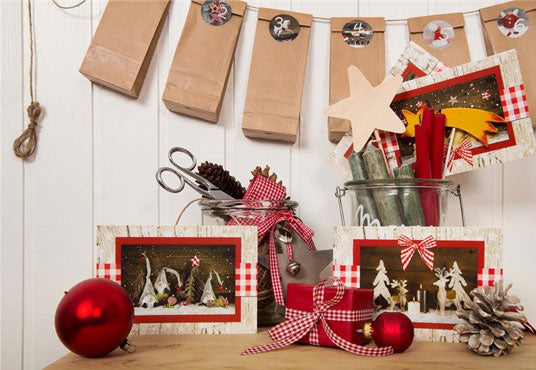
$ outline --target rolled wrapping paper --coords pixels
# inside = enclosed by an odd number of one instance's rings
[[[443,175],[443,171],[445,151],[445,123],[446,119],[445,115],[441,114],[435,114],[432,132],[431,142],[432,146],[431,157],[431,162],[432,178],[437,179],[442,179]]]
[[[432,147],[432,143],[431,139],[433,134],[433,130],[435,117],[435,113],[434,109],[427,108],[423,113],[422,119],[422,123],[421,125],[425,134],[428,139],[427,145],[428,147],[428,151],[431,159]]]
[[[356,195],[357,207],[353,216],[355,221],[353,225],[360,226],[369,226],[373,220],[379,220],[375,202],[370,190],[357,190]],[[357,181],[362,180],[367,180],[368,178],[364,161],[361,154],[354,151],[349,155],[349,162],[352,174],[353,180]]]
[[[421,202],[421,197],[418,190],[414,188],[401,188],[399,191],[400,198],[406,226],[426,226],[426,223]],[[412,164],[405,164],[398,168],[395,168],[394,172],[397,179],[415,179]]]
[[[418,179],[431,179],[432,174],[431,170],[430,153],[428,149],[430,146],[430,139],[427,135],[422,125],[416,125],[415,130],[416,160],[416,172]],[[439,217],[437,203],[437,197],[433,189],[420,189],[421,202],[426,224],[428,226],[439,226]],[[424,123],[424,117],[423,119],[423,125]]]
[[[403,225],[403,220],[399,205],[400,202],[397,191],[392,189],[374,189],[372,192],[380,220],[382,226],[397,225]],[[363,153],[362,157],[366,167],[367,174],[370,179],[389,179],[389,176],[381,150],[377,148],[370,142]]]

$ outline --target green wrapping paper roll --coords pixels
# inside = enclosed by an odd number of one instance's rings
[[[356,190],[356,197],[357,205],[355,214],[353,215],[354,219],[354,225],[361,226],[370,226],[373,220],[379,220],[374,199],[370,190]],[[366,170],[365,164],[360,153],[353,151],[349,158],[349,162],[351,169],[353,180],[357,181],[362,180],[367,180],[368,176]]]
[[[403,219],[400,210],[398,192],[394,189],[376,189],[371,191],[376,204],[376,206],[382,226],[397,225],[403,225]],[[366,167],[367,173],[370,179],[389,179],[389,175],[381,150],[377,148],[370,142],[367,146],[362,156]]]
[[[414,188],[400,188],[399,194],[402,205],[402,209],[407,226],[426,226],[426,223],[422,207],[420,195],[418,190]],[[411,163],[394,169],[395,178],[400,179],[413,179],[415,178]]]

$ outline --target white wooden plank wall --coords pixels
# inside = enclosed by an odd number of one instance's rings
[[[91,275],[95,224],[170,224],[184,205],[196,195],[190,189],[176,196],[159,189],[153,177],[158,166],[167,165],[167,151],[172,146],[186,146],[201,159],[221,163],[246,184],[255,165],[269,164],[289,188],[292,198],[300,202],[299,215],[315,230],[317,247],[331,248],[332,226],[340,223],[333,189],[344,180],[325,160],[334,146],[327,139],[327,122],[322,112],[328,103],[329,23],[317,22],[313,25],[302,106],[300,136],[296,145],[254,141],[245,138],[240,130],[257,14],[247,11],[219,123],[214,125],[168,112],[161,100],[171,60],[179,38],[189,5],[189,1],[177,0],[173,3],[139,99],[134,100],[90,83],[77,72],[105,5],[105,0],[90,0],[78,9],[60,10],[47,0],[36,0],[34,9],[37,50],[37,99],[44,105],[38,152],[35,160],[22,163],[11,154],[12,141],[28,123],[24,111],[29,99],[27,70],[28,58],[27,6],[25,1],[6,0],[1,3],[1,139],[1,270],[0,279],[1,369],[40,368],[67,352],[55,335],[53,319],[56,306],[66,289]],[[532,245],[535,236],[536,178],[535,158],[455,176],[453,180],[462,184],[468,226],[505,227],[505,267],[508,280],[515,283],[515,290],[524,300],[529,315],[536,318],[536,302],[529,272],[536,263],[536,252]],[[498,1],[416,0],[412,1],[340,0],[261,0],[250,4],[312,13],[319,16],[383,16],[389,19],[447,12],[474,10]],[[387,68],[391,66],[408,42],[407,27],[402,21],[387,26]],[[466,16],[466,31],[473,61],[486,55],[478,15]],[[194,207],[185,214],[183,224],[200,223],[199,211]],[[451,214],[453,224],[459,224],[458,214]]]

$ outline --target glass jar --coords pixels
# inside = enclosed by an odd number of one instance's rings
[[[460,186],[446,180],[418,179],[373,179],[369,180],[351,181],[345,183],[343,187],[337,187],[335,194],[338,200],[342,226],[383,226],[394,225],[417,226],[447,226],[448,195],[453,195],[459,198],[460,212],[463,226],[465,226],[465,220]],[[346,219],[345,214],[352,215]]]
[[[288,200],[223,200],[203,199],[199,203],[201,209],[203,225],[226,225],[232,220],[240,220],[239,224],[247,224],[243,219],[254,219],[260,217],[269,217],[282,210],[291,211],[294,213],[299,203]],[[273,293],[270,274],[270,270],[262,264],[262,260],[266,266],[269,260],[268,256],[269,252],[269,235],[267,234],[258,244],[259,263],[258,266],[258,284],[257,301],[258,319],[258,327],[273,326],[284,321],[284,308],[276,304]],[[274,238],[278,255],[285,250],[284,245],[278,238]],[[301,239],[296,235],[294,231],[290,230],[293,247]],[[305,247],[301,245],[298,247]]]

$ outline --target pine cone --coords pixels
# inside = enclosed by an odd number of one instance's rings
[[[198,174],[205,179],[233,198],[238,199],[242,199],[246,191],[243,186],[220,165],[205,161],[198,166]],[[199,185],[204,188],[202,184]]]
[[[461,341],[467,344],[467,348],[480,355],[492,355],[496,357],[510,353],[514,345],[520,345],[523,338],[523,324],[527,322],[526,316],[519,312],[524,310],[518,297],[506,295],[513,284],[508,284],[504,290],[502,279],[492,287],[488,286],[474,289],[471,293],[472,301],[464,304],[465,308],[457,311],[457,316],[468,323],[456,325],[454,329],[460,336]]]
[[[270,168],[267,164],[263,170],[260,166],[257,166],[251,173],[254,179],[258,174],[267,178],[271,181],[275,183],[277,180],[277,174],[275,173],[270,174]],[[279,181],[279,184],[282,185],[282,181]],[[252,180],[249,181],[253,181],[253,178]]]

